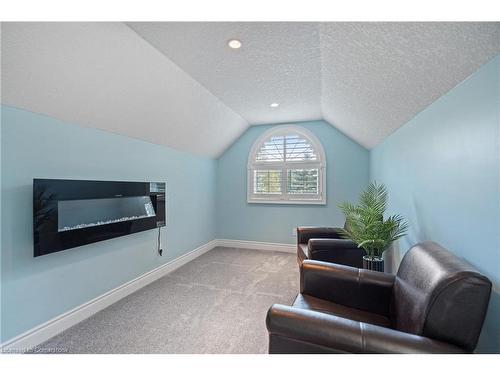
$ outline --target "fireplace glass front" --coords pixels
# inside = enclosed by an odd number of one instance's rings
[[[65,200],[58,202],[58,231],[60,232],[91,227],[102,225],[146,218],[155,216],[155,210],[150,196],[139,196],[137,197],[124,197],[97,199]]]

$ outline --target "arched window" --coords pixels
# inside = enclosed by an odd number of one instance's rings
[[[286,126],[276,126],[265,132],[254,144],[251,149],[248,161],[247,196],[249,203],[305,204],[326,204],[325,182],[326,178],[326,160],[322,145],[313,133],[301,127],[284,125]]]

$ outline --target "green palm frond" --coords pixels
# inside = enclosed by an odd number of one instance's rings
[[[352,240],[370,256],[381,256],[384,251],[396,240],[404,236],[408,228],[408,224],[404,218],[399,215],[393,215],[384,220],[384,214],[387,208],[388,192],[384,185],[380,185],[373,181],[360,196],[358,205],[354,205],[348,202],[340,203],[338,206],[344,214],[346,218],[346,226],[341,231],[342,236]]]

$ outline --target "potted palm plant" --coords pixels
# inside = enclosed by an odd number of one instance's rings
[[[387,201],[388,195],[385,186],[372,182],[360,196],[358,205],[354,205],[348,202],[340,203],[339,207],[346,216],[346,224],[341,233],[344,238],[350,239],[366,252],[363,258],[363,268],[378,271],[384,272],[384,262],[382,256],[383,252],[389,248],[392,243],[406,234],[408,224],[404,218],[399,215],[393,215],[384,219],[384,214],[387,207]]]

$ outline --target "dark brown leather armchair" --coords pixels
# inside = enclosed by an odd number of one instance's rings
[[[475,349],[485,316],[491,291],[491,282],[468,264],[434,242],[425,242],[412,247],[404,257],[396,276],[382,273],[323,262],[305,260],[302,265],[300,293],[292,306],[273,305],[268,312],[266,321],[269,333],[269,353],[470,353]]]
[[[316,227],[299,227],[297,230],[297,259],[300,266],[304,260],[308,259],[329,262],[361,268],[362,264],[363,250],[358,248],[356,244],[350,240],[344,239],[340,236],[340,228]]]

